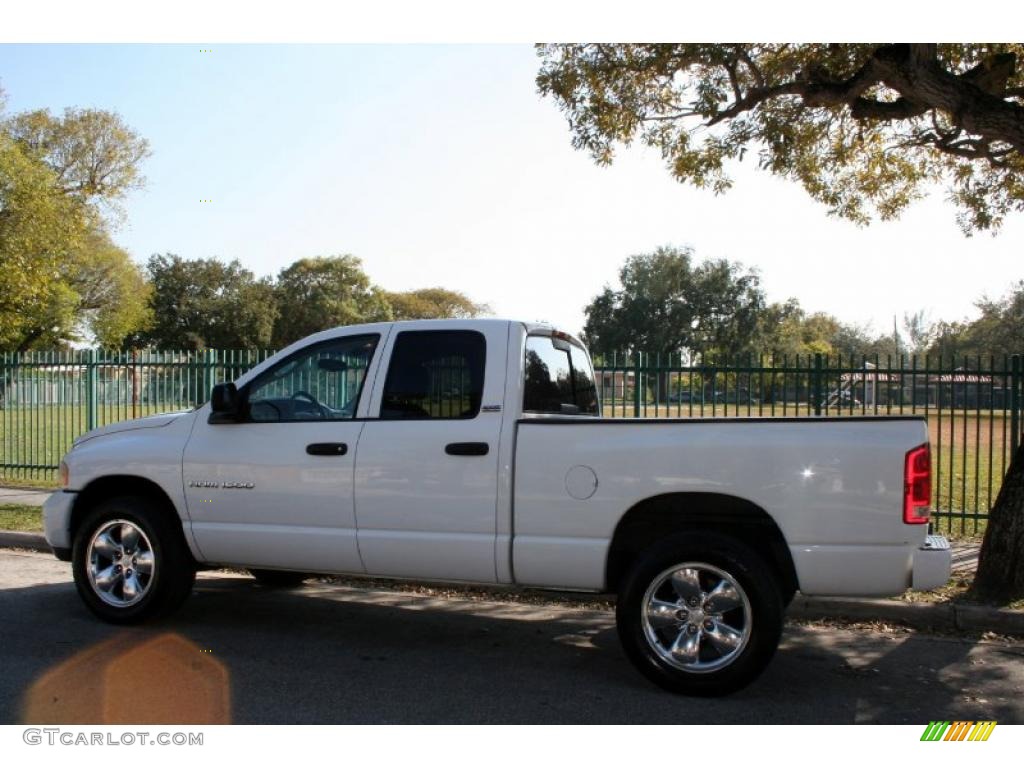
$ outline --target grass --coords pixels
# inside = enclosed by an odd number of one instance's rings
[[[0,470],[0,486],[11,488],[30,490],[53,491],[59,490],[60,486],[56,476],[56,472],[53,473],[53,477],[27,478],[12,474],[9,478]]]
[[[975,519],[943,516],[938,518],[933,511],[932,518],[933,532],[945,536],[951,540],[966,541],[981,545],[987,525],[987,519]]]
[[[17,504],[0,504],[0,530],[38,532],[42,531],[42,511],[40,507]]]
[[[57,484],[57,464],[70,447],[73,439],[87,431],[85,405],[67,405],[63,406],[22,407],[0,409],[0,465],[16,465],[8,468],[0,467],[0,484],[38,488],[54,488]],[[133,410],[132,406],[123,404],[100,405],[97,409],[96,426],[102,426],[123,420],[176,410],[173,404],[157,406],[140,406]]]

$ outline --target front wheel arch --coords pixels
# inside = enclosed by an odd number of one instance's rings
[[[149,479],[133,475],[106,475],[90,481],[83,489],[78,492],[71,512],[69,524],[69,541],[73,542],[83,521],[97,505],[109,499],[122,496],[135,496],[150,499],[158,513],[164,515],[181,533],[181,541],[188,549],[190,556],[195,559],[191,544],[185,535],[184,520],[171,498],[160,485]]]

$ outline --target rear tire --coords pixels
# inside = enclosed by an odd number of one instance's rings
[[[261,585],[272,588],[286,589],[299,587],[306,579],[310,578],[310,574],[284,571],[257,569],[250,569],[249,572]]]
[[[190,593],[194,583],[196,567],[183,536],[180,520],[153,499],[140,496],[123,496],[102,500],[88,513],[75,534],[72,555],[72,569],[77,590],[84,603],[99,619],[116,624],[133,624],[168,614],[180,606]]]
[[[616,611],[617,629],[625,652],[640,672],[658,685],[673,692],[699,696],[722,696],[736,691],[751,683],[768,665],[780,641],[785,606],[775,574],[761,556],[739,541],[715,533],[695,532],[677,534],[640,554],[627,574],[619,592]]]

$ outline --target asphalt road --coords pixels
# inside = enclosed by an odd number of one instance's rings
[[[632,669],[619,648],[611,612],[571,607],[432,597],[409,593],[312,584],[291,592],[270,592],[243,575],[202,574],[192,597],[174,617],[143,628],[118,628],[96,621],[80,602],[70,578],[70,566],[42,554],[0,549],[0,722],[477,723],[925,723],[935,719],[996,720],[1001,723],[1024,723],[1024,644],[909,633],[798,625],[788,625],[780,651],[766,673],[750,688],[725,699],[701,700],[670,695],[653,686]]]

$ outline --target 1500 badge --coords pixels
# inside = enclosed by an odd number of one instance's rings
[[[234,489],[254,489],[254,483],[250,482],[229,482],[219,483],[215,481],[189,481],[189,488],[211,488]]]

